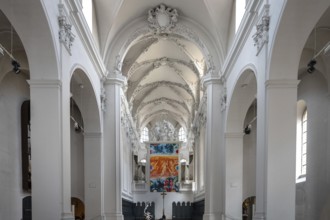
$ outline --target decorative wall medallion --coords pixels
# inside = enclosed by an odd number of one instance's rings
[[[161,4],[155,8],[149,10],[148,13],[148,18],[149,26],[152,31],[157,34],[164,33],[170,33],[175,26],[178,20],[177,17],[178,17],[178,13],[176,9],[173,9],[163,4]]]

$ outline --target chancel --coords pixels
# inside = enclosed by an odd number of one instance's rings
[[[330,55],[330,0],[138,0],[0,0],[0,219],[9,220],[256,220],[330,220]]]

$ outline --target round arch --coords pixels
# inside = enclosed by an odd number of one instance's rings
[[[256,74],[253,66],[246,66],[238,76],[236,83],[231,92],[231,94],[228,98],[228,107],[226,125],[226,133],[236,133],[243,132],[244,119],[248,110],[250,106],[256,98],[257,90],[257,85]]]
[[[70,86],[70,89],[72,97],[75,101],[81,112],[84,122],[84,130],[86,133],[93,132],[93,133],[97,132],[101,132],[101,114],[100,116],[101,111],[99,107],[99,101],[92,83],[88,75],[81,66],[75,65],[72,71]]]
[[[274,38],[270,39],[270,61],[268,75],[268,79],[297,79],[299,64],[302,51],[309,36],[316,24],[323,14],[330,6],[330,2],[326,0],[320,0],[317,5],[307,0],[299,1],[301,0],[294,0],[292,1],[286,1],[281,12],[281,19],[275,28],[274,34],[275,32]],[[282,57],[285,53],[285,59]],[[294,31],[292,31],[292,27],[294,27]]]
[[[52,26],[53,25],[50,21],[42,1],[38,2],[28,0],[23,4],[17,1],[6,1],[2,3],[2,7],[1,9],[13,26],[18,34],[25,49],[26,55],[27,55],[30,72],[30,79],[59,79],[59,72],[57,44],[60,44],[56,37],[57,35],[53,33]],[[56,6],[52,6],[53,8],[57,8],[56,2],[51,2]]]

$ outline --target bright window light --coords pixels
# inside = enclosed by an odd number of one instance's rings
[[[245,12],[245,8],[246,0],[236,0],[236,4],[235,17],[236,15],[235,20],[235,32],[237,32],[239,26],[242,20],[243,16]]]
[[[141,134],[140,141],[142,143],[148,141],[149,141],[149,131],[147,127],[144,127]]]
[[[82,0],[83,12],[84,15],[88,25],[91,31],[92,31],[92,13],[93,9],[92,0]]]
[[[186,134],[185,130],[184,130],[182,126],[179,130],[179,135],[178,133],[179,141],[187,142],[185,141],[187,141]]]

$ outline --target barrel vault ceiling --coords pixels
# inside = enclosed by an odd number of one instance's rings
[[[156,25],[155,29],[130,45],[122,61],[122,74],[127,77],[128,84],[126,94],[132,115],[138,128],[153,127],[157,121],[167,120],[175,127],[189,130],[193,121],[201,96],[201,89],[200,80],[207,70],[207,59],[196,43],[179,34],[175,30],[171,31],[169,26],[178,24],[184,19],[192,21],[205,29],[212,39],[227,39],[233,2],[228,0],[165,0],[161,1],[139,0],[138,5],[135,0],[111,0],[107,1],[101,0],[94,0],[96,19],[98,23],[98,34],[101,53],[106,54],[110,43],[122,29],[136,19],[144,20],[148,26]]]

